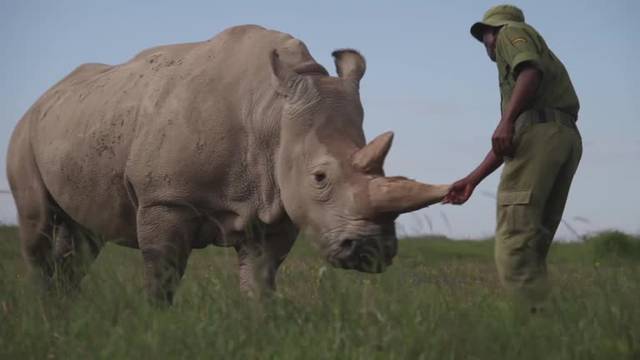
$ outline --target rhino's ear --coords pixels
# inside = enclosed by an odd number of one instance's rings
[[[358,83],[364,75],[366,70],[366,63],[365,59],[358,51],[351,49],[341,49],[331,52],[334,59],[337,73],[340,78],[352,80]]]
[[[286,64],[282,62],[278,53],[274,48],[270,55],[270,62],[272,74],[273,81],[274,85],[279,93],[286,95],[290,93],[296,82],[296,79],[300,76],[286,65]]]

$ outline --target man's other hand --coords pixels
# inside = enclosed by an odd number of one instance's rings
[[[492,149],[495,155],[499,158],[501,158],[505,156],[512,157],[514,152],[513,140],[514,126],[511,121],[502,120],[497,127],[492,137]]]

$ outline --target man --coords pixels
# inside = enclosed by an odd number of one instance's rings
[[[538,32],[526,23],[522,11],[515,6],[500,5],[487,10],[481,22],[474,23],[470,30],[473,36],[484,44],[489,58],[497,64],[501,97],[501,118],[492,138],[492,148],[479,166],[465,177],[454,183],[444,199],[444,203],[461,204],[467,201],[478,184],[501,165],[505,164],[498,189],[497,202],[497,226],[495,240],[495,259],[500,279],[504,286],[531,305],[533,312],[549,291],[546,276],[546,258],[550,245],[561,219],[571,182],[581,157],[582,149],[581,138],[575,124],[579,108],[579,102],[567,72],[563,65],[548,47]]]

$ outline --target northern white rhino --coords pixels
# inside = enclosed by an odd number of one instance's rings
[[[146,291],[152,298],[170,302],[192,249],[213,245],[235,247],[239,258],[241,287],[257,294],[274,288],[276,270],[289,251],[301,229],[313,234],[329,262],[335,266],[378,273],[391,263],[398,247],[393,221],[401,213],[415,210],[441,200],[448,187],[423,184],[401,177],[384,177],[383,162],[392,142],[392,133],[385,133],[366,144],[362,126],[363,112],[359,96],[359,82],[365,72],[365,60],[355,49],[333,51],[338,77],[332,77],[315,61],[304,44],[290,35],[256,26],[241,26],[228,29],[208,41],[155,47],[144,51],[121,65],[83,64],[45,93],[25,114],[13,133],[8,154],[8,177],[18,210],[23,256],[46,284],[58,278],[75,287],[89,264],[98,254],[105,240],[142,250]]]

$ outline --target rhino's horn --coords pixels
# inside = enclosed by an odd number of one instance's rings
[[[383,174],[383,164],[391,146],[394,134],[389,131],[378,136],[364,147],[357,151],[353,156],[352,163],[354,167],[368,174]]]
[[[370,180],[369,187],[370,200],[374,213],[392,213],[397,214],[409,212],[417,210],[439,202],[444,198],[450,187],[449,185],[432,185],[422,183],[402,177],[378,177]]]

